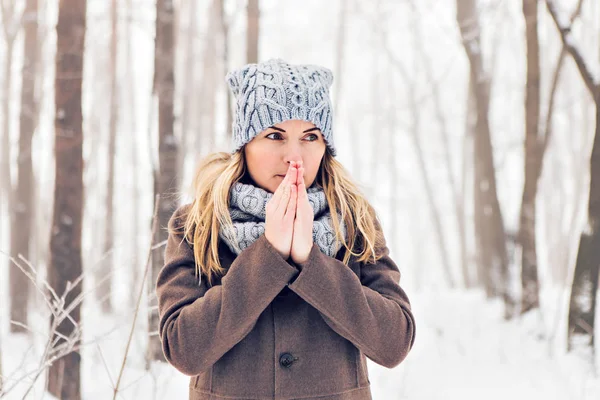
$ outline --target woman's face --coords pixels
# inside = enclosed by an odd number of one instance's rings
[[[302,162],[304,169],[304,180],[307,188],[313,184],[326,149],[325,141],[319,129],[310,122],[299,120],[288,120],[267,129],[257,135],[246,145],[244,149],[248,172],[255,183],[262,188],[271,193],[275,192],[287,172],[291,161]]]

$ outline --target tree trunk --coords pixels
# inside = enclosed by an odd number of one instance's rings
[[[14,204],[11,208],[11,229],[10,252],[11,256],[16,258],[20,255],[30,261],[30,241],[32,221],[33,201],[33,171],[31,149],[32,138],[37,124],[37,106],[35,96],[35,91],[38,41],[38,7],[37,0],[27,0],[24,21],[25,34],[24,41],[24,58],[22,72],[22,79],[19,147],[17,160],[18,168],[18,173],[15,192],[13,196]],[[9,269],[10,285],[11,320],[28,325],[28,303],[30,283],[28,278],[17,268],[12,265]],[[24,327],[14,324],[10,324],[10,332],[27,332]]]
[[[196,95],[193,90],[187,89],[195,86],[196,78],[196,58],[197,12],[197,1],[192,1],[188,3],[190,8],[188,11],[189,14],[187,39],[184,65],[185,77],[183,78],[184,86],[182,103],[181,124],[181,154],[179,158],[178,168],[179,174],[178,187],[181,187],[181,183],[185,176],[184,172],[185,162],[189,155],[193,155],[193,149],[188,149],[188,142],[190,135],[197,134],[191,128],[191,115],[196,113],[191,111],[196,109],[195,104]]]
[[[477,223],[478,219],[473,217],[473,225],[467,224],[467,205],[466,203],[468,190],[474,191],[474,146],[476,107],[472,84],[469,79],[465,116],[465,131],[462,144],[463,156],[461,171],[461,188],[460,193],[462,193],[461,206],[463,223],[461,227],[464,238],[469,237],[470,234],[469,227],[473,228],[473,237],[477,239],[481,234]],[[485,270],[483,268],[483,264],[480,260],[480,251],[479,246],[475,245],[472,253],[466,252],[467,262],[463,265],[462,274],[465,284],[465,288],[469,288],[485,286],[484,283]],[[475,203],[472,206],[474,210],[481,209]],[[475,265],[471,275],[469,265]],[[471,179],[469,179],[469,172],[471,172]]]
[[[423,237],[422,227],[423,228],[421,215],[422,205],[417,201],[413,199],[409,205],[409,229],[412,234],[410,236],[408,245],[413,249],[413,265],[427,265],[428,258],[425,255],[426,250],[425,241]],[[422,290],[427,286],[424,275],[426,275],[423,268],[415,268],[414,278],[415,288],[418,292]]]
[[[65,308],[70,307],[72,302],[82,293],[83,281],[74,286],[70,285],[82,275],[81,240],[83,206],[82,109],[81,103],[86,15],[86,1],[78,0],[60,0],[58,13],[55,85],[55,156],[56,170],[52,230],[50,242],[50,258],[48,276],[51,286],[60,297],[70,288],[65,300]],[[79,400],[81,396],[80,385],[80,364],[81,358],[78,350],[73,350],[50,366],[48,380],[48,391],[57,398]],[[80,318],[80,303],[75,305],[70,315],[77,327],[66,317],[57,326],[57,345],[61,344],[77,330],[81,333],[79,324]],[[54,322],[53,314],[50,323]]]
[[[0,396],[2,396],[4,394],[3,389],[3,380],[4,375],[2,359],[2,348],[1,339],[0,341]]]
[[[460,269],[463,273],[463,282],[466,287],[468,283],[468,277],[464,274],[468,269],[467,264],[467,251],[465,225],[466,225],[465,217],[464,202],[461,194],[462,192],[454,176],[451,155],[448,125],[444,115],[443,106],[441,99],[441,91],[439,83],[435,77],[431,67],[433,62],[426,53],[424,48],[418,44],[424,40],[422,27],[418,22],[418,14],[413,2],[411,3],[412,19],[414,25],[413,29],[416,34],[415,43],[415,48],[420,56],[428,82],[431,82],[432,95],[434,104],[435,116],[435,120],[438,126],[443,152],[444,163],[448,181],[452,195],[450,199],[451,207],[455,210],[456,226],[458,236],[459,248],[459,265]]]
[[[383,104],[381,100],[381,79],[382,63],[380,57],[373,57],[371,63],[369,73],[372,80],[369,89],[364,91],[365,95],[369,95],[371,99],[370,101],[371,129],[375,132],[382,132],[385,128],[384,123],[385,119],[382,115]],[[376,198],[378,185],[377,182],[369,177],[379,173],[379,168],[382,164],[381,149],[381,142],[385,142],[384,138],[380,141],[373,141],[370,146],[370,154],[367,158],[369,163],[365,165],[364,159],[366,154],[366,147],[362,147],[362,154],[353,162],[362,164],[362,168],[356,169],[364,175],[361,181],[364,181],[368,192],[372,196]],[[371,42],[370,51],[376,54],[381,51],[381,45],[387,37],[387,33],[384,29],[383,24],[376,23],[382,16],[381,0],[376,0],[372,3],[373,13],[373,20],[370,31],[371,35]],[[390,185],[394,185],[394,181],[390,181]]]
[[[509,291],[509,280],[505,232],[502,216],[497,196],[493,154],[489,121],[489,94],[490,80],[484,68],[481,51],[480,30],[477,14],[475,0],[456,0],[457,20],[459,25],[464,47],[470,66],[470,73],[477,105],[477,114],[476,131],[474,143],[475,159],[475,204],[479,207],[474,211],[482,234],[477,237],[481,251],[483,267],[491,271],[491,278],[492,292],[487,295],[501,295],[505,305],[505,319],[514,315],[515,301]]]
[[[445,278],[447,283],[450,288],[455,288],[455,283],[452,274],[449,255],[442,226],[441,217],[440,212],[434,200],[435,196],[433,190],[433,185],[427,169],[424,152],[420,140],[421,133],[419,112],[417,104],[416,93],[412,91],[410,100],[412,104],[412,112],[413,118],[412,127],[410,131],[413,144],[416,150],[418,165],[424,187],[433,226],[435,237],[438,247],[440,259],[440,265],[442,266]]]
[[[102,272],[102,261],[104,245],[103,238],[106,222],[104,214],[105,210],[94,207],[91,203],[84,200],[84,213],[96,229],[92,229],[89,234],[91,243],[99,243],[90,250],[90,257],[85,259],[86,264],[84,268],[90,267],[94,274],[94,283],[98,283],[103,279]],[[99,178],[100,166],[104,164],[102,159],[103,153],[99,151],[91,151],[84,163],[84,197],[89,198],[99,198],[102,194],[103,180]],[[103,126],[104,115],[97,112],[89,115],[87,122],[86,139],[90,144],[90,149],[101,149],[104,143]],[[102,95],[100,81],[105,77],[104,68],[89,63],[93,83],[90,84],[92,90],[90,110],[98,110],[105,101]],[[98,60],[96,47],[88,48],[86,57],[94,61]],[[96,301],[100,302],[98,290],[95,290]]]
[[[335,119],[341,114],[339,109],[341,102],[342,84],[343,70],[345,55],[346,31],[348,8],[347,0],[339,0],[339,17],[337,34],[336,39],[335,57],[334,62],[335,77],[333,98]]]
[[[126,58],[127,90],[129,109],[130,144],[132,175],[132,186],[131,197],[133,204],[133,211],[131,217],[131,223],[133,227],[132,248],[132,287],[137,288],[140,280],[141,265],[139,263],[139,249],[143,247],[139,237],[139,212],[140,208],[139,201],[140,196],[139,189],[138,135],[137,122],[136,103],[134,75],[133,68],[132,49],[133,25],[132,21],[133,11],[132,0],[127,0],[127,34],[125,35],[126,51]],[[135,307],[137,295],[136,290],[129,290],[129,300],[131,307]],[[194,4],[197,2],[190,2]]]
[[[259,26],[260,16],[259,0],[248,0],[247,11],[247,63],[257,63],[258,61]]]
[[[571,292],[568,321],[568,351],[588,342],[594,352],[595,318],[596,299],[600,270],[600,226],[600,163],[600,85],[598,77],[594,77],[581,52],[577,49],[571,36],[571,26],[561,26],[556,8],[552,1],[546,0],[546,5],[556,27],[560,34],[562,44],[573,59],[588,90],[595,104],[596,118],[595,133],[590,162],[590,186],[589,193],[587,223],[581,235],[578,250]]]
[[[110,89],[109,100],[110,104],[109,113],[109,132],[107,157],[108,169],[108,176],[106,202],[106,222],[105,227],[103,252],[105,255],[102,265],[98,270],[100,273],[96,278],[97,297],[100,301],[102,312],[109,313],[113,311],[112,296],[114,265],[114,208],[115,162],[116,133],[118,118],[118,82],[117,71],[118,41],[118,19],[117,0],[111,0],[111,35],[109,51],[109,58],[110,62],[109,69]]]
[[[159,164],[155,182],[155,188],[160,197],[158,216],[158,224],[163,227],[167,226],[169,220],[177,205],[176,199],[172,194],[175,189],[178,149],[177,142],[173,132],[174,117],[173,112],[174,79],[173,16],[173,5],[172,0],[157,0],[157,9],[156,26],[155,81],[159,104],[159,133],[158,156]],[[148,360],[165,360],[158,335],[154,333],[158,328],[159,323],[155,291],[155,284],[158,274],[164,263],[164,249],[152,253],[152,272],[149,287],[151,301],[150,306],[149,326],[150,336],[148,347]],[[155,234],[154,243],[166,241],[169,233],[164,229],[158,229]]]
[[[568,218],[570,229],[565,233],[558,229],[558,234],[554,235],[554,240],[550,242],[550,248],[554,249],[553,254],[549,255],[549,259],[553,261],[551,265],[551,281],[555,284],[564,285],[571,260],[572,239],[579,228],[577,221],[582,202],[579,199],[579,195],[583,190],[584,172],[585,166],[582,162],[578,151],[573,153],[573,163],[577,172],[572,173],[572,176],[576,177],[574,186],[576,195],[576,205]],[[542,150],[542,154],[546,155],[546,150],[554,132],[552,123],[557,95],[558,87],[565,59],[568,53],[563,44],[552,77],[549,98],[549,103],[544,126],[545,134],[544,142]],[[557,195],[562,201],[558,201],[557,211],[551,210],[546,214],[551,218],[546,217],[546,221],[554,220],[557,213],[561,216],[558,227],[562,227],[564,222],[567,218],[564,212],[564,203],[565,192],[562,188]],[[581,13],[583,0],[579,0],[577,5],[570,19],[571,25]],[[573,108],[569,108],[570,119],[574,121]],[[556,165],[554,174],[558,175],[558,168]],[[583,143],[586,143],[586,139],[583,139]],[[587,132],[587,128],[582,131]],[[546,232],[550,232],[549,228]]]
[[[573,240],[581,231],[581,211],[586,203],[582,202],[585,195],[584,189],[589,178],[588,173],[588,161],[581,157],[582,149],[586,148],[592,133],[585,129],[586,134],[581,141],[581,148],[572,150],[571,154],[574,165],[574,169],[571,176],[575,177],[573,184],[574,202],[574,206],[571,213],[565,219],[568,221],[560,226],[570,226],[566,232],[561,234],[557,246],[563,247],[562,258],[557,259],[560,264],[560,271],[557,275],[561,278],[557,280],[562,286],[571,285],[573,282],[567,282],[566,278],[569,274],[573,260],[574,251]],[[573,116],[571,121],[575,122],[577,118],[572,111]]]
[[[200,111],[198,114],[200,121],[198,124],[199,128],[196,136],[195,148],[198,155],[202,156],[205,152],[209,152],[213,151],[215,136],[215,105],[216,89],[215,80],[218,69],[215,66],[215,60],[217,56],[216,48],[218,35],[218,26],[217,22],[219,17],[218,7],[221,0],[212,0],[208,16],[206,35],[202,60],[202,75],[200,84],[199,93],[204,93],[199,100],[199,107]]]
[[[591,178],[588,205],[588,215],[587,226],[581,235],[571,292],[568,321],[568,351],[573,350],[576,346],[587,343],[595,349],[594,337],[595,329],[596,295],[597,295],[600,264],[600,226],[600,168],[600,91],[599,89],[595,99],[596,107],[596,122],[595,135],[590,164]]]
[[[440,257],[440,261],[447,284],[450,288],[454,288],[455,284],[451,269],[450,260],[441,220],[441,214],[434,200],[435,197],[432,184],[420,139],[421,133],[421,122],[414,77],[411,77],[403,63],[397,60],[390,46],[386,37],[383,35],[381,41],[384,45],[384,51],[402,77],[409,91],[407,95],[410,104],[411,120],[410,136],[417,153],[417,162],[424,188],[434,231],[435,238],[438,248]],[[412,70],[417,71],[419,66],[419,60],[415,59],[415,64]],[[418,39],[415,35],[415,45],[418,45]]]
[[[390,193],[389,202],[389,206],[391,221],[389,229],[388,228],[390,249],[395,249],[398,244],[399,230],[398,213],[396,211],[401,201],[401,196],[402,184],[397,165],[396,148],[395,142],[396,136],[391,128],[399,126],[399,117],[395,105],[389,102],[387,106],[386,116],[387,128],[382,131],[386,145],[382,148],[383,152],[379,157],[387,159],[386,165],[388,169],[390,183],[389,187]],[[388,62],[386,71],[391,77],[393,70]]]
[[[536,243],[536,202],[538,182],[542,168],[543,153],[539,136],[540,102],[540,70],[538,28],[538,0],[523,0],[523,12],[526,28],[527,57],[526,64],[527,78],[525,92],[525,138],[524,187],[520,212],[519,243],[521,247],[521,284],[522,288],[521,307],[520,313],[522,314],[539,307],[539,288]]]
[[[221,77],[225,76],[229,68],[229,48],[228,44],[229,34],[229,25],[226,14],[224,0],[220,0],[218,4],[218,9],[221,32],[222,68],[218,77],[216,77],[222,84],[225,89],[226,99],[226,114],[227,118],[226,131],[225,130],[226,136],[230,137],[233,135],[232,126],[233,122],[232,103],[232,93],[226,86],[226,85]],[[230,135],[227,135],[228,131]]]
[[[0,214],[9,215],[12,208],[11,200],[12,194],[11,171],[11,153],[10,130],[11,126],[10,121],[10,99],[12,91],[12,80],[11,76],[15,36],[9,36],[7,32],[5,36],[6,52],[6,58],[4,61],[4,71],[2,101],[2,131],[0,161]],[[3,229],[2,224],[0,224],[0,244],[2,239],[2,233]],[[3,210],[3,206],[6,211],[4,214]]]
[[[43,212],[40,211],[40,184],[38,175],[33,174],[32,201],[33,207],[31,211],[30,261],[33,265],[37,265],[43,260],[47,260],[48,246],[49,239],[48,234],[50,223],[44,224]],[[38,0],[38,30],[36,56],[36,88],[38,88],[35,93],[36,115],[35,126],[39,126],[40,114],[40,106],[44,100],[47,92],[43,84],[46,74],[46,68],[50,67],[44,61],[44,50],[51,30],[54,26],[50,27],[46,19],[49,0]],[[29,292],[41,300],[42,295],[39,291],[33,290]],[[50,208],[49,205],[44,204],[42,207]],[[44,168],[44,165],[37,168]],[[41,225],[45,228],[40,229]]]

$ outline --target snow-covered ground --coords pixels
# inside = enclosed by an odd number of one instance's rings
[[[403,399],[417,400],[426,399],[492,399],[596,400],[600,398],[600,378],[592,365],[581,356],[566,353],[564,321],[562,308],[557,313],[556,305],[563,307],[564,301],[558,301],[557,292],[546,291],[542,299],[544,313],[532,313],[519,320],[507,322],[502,319],[502,304],[497,301],[487,301],[481,291],[437,291],[410,295],[417,322],[417,338],[413,349],[405,361],[395,369],[387,369],[369,361],[369,371],[374,400]],[[131,310],[123,310],[115,317],[102,317],[98,310],[86,307],[83,313],[85,337],[89,344],[84,346],[82,371],[83,395],[84,400],[112,399],[113,389],[120,369],[131,324]],[[164,399],[187,398],[188,378],[166,364],[158,363],[145,370],[144,352],[146,342],[144,338],[145,321],[141,321],[136,330],[120,386],[118,399]],[[3,361],[6,374],[10,377],[5,383],[6,389],[27,372],[36,371],[43,351],[44,337],[40,334],[33,344],[22,335],[4,335],[2,339]],[[45,376],[41,374],[27,398],[36,399],[53,399],[43,391]],[[21,381],[6,398],[20,400],[31,383],[31,375]],[[38,326],[45,326],[40,318]]]

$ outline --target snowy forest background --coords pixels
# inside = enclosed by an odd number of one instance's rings
[[[321,64],[332,69],[335,134],[339,157],[380,214],[392,258],[397,262],[417,320],[416,345],[402,365],[390,370],[368,362],[374,399],[600,399],[598,301],[600,250],[600,0],[352,0],[287,2],[265,0],[0,0],[0,398],[65,399],[186,398],[188,379],[164,362],[158,338],[154,280],[162,262],[166,223],[176,205],[189,201],[194,166],[210,151],[228,151],[232,103],[224,79],[225,73],[246,63],[281,58],[293,63]]]

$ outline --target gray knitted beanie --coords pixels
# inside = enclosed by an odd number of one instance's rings
[[[229,72],[225,78],[235,98],[235,114],[233,122],[233,153],[252,140],[257,134],[274,125],[288,120],[297,119],[311,122],[320,129],[328,147],[333,155],[336,156],[332,126],[332,107],[329,95],[329,88],[333,81],[333,75],[330,69],[315,65],[292,65],[280,59],[272,59],[262,63],[246,65],[240,69]]]

